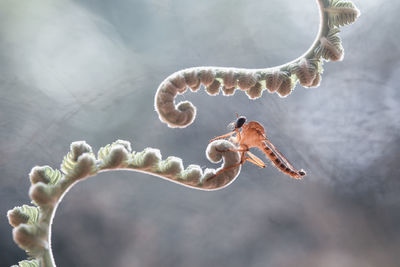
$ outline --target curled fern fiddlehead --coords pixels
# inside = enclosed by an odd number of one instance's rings
[[[239,173],[241,167],[239,166],[214,177],[218,169],[203,169],[197,165],[190,165],[185,169],[180,158],[172,157],[162,160],[161,154],[158,149],[148,148],[140,152],[132,151],[130,142],[119,140],[100,149],[97,156],[92,152],[92,148],[83,141],[72,143],[70,152],[64,157],[61,166],[61,172],[48,166],[34,167],[29,175],[32,184],[29,192],[32,202],[35,206],[24,205],[20,207],[16,207],[8,212],[9,223],[14,227],[13,232],[14,241],[32,257],[37,259],[19,262],[19,266],[45,266],[56,266],[51,251],[51,225],[57,207],[63,197],[70,188],[79,181],[100,172],[120,169],[142,172],[155,176],[189,187],[201,190],[215,190],[225,187],[235,180]],[[240,156],[238,152],[227,150],[235,146],[226,140],[219,140],[208,145],[206,153],[209,160],[216,163],[224,159],[221,168],[234,165],[240,161]]]
[[[317,0],[320,12],[320,28],[316,39],[310,48],[305,54],[290,62],[276,67],[261,69],[248,69],[213,67],[196,67],[182,70],[174,73],[165,79],[158,88],[155,98],[155,108],[161,121],[172,127],[184,128],[192,123],[196,115],[196,108],[188,101],[180,102],[176,106],[174,102],[176,95],[185,93],[188,86],[194,93],[203,85],[209,95],[218,95],[221,89],[224,95],[233,95],[236,89],[245,91],[249,98],[254,99],[261,97],[262,93],[265,89],[270,93],[276,93],[281,97],[286,97],[291,93],[298,82],[305,87],[315,87],[320,84],[322,71],[322,59],[329,61],[338,61],[343,59],[343,52],[338,27],[354,22],[360,14],[359,10],[350,2],[334,0]]]

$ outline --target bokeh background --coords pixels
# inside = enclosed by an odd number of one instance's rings
[[[164,157],[174,155],[184,159],[184,165],[195,164],[218,168],[206,160],[205,151],[209,139],[227,132],[226,125],[234,119],[237,112],[263,124],[270,139],[296,167],[305,169],[309,175],[302,181],[292,180],[271,166],[262,169],[247,163],[237,180],[227,188],[214,192],[195,191],[148,175],[129,172],[103,173],[80,183],[69,192],[58,209],[53,228],[53,248],[58,266],[244,266],[265,267],[273,266],[336,267],[399,266],[400,226],[400,51],[398,43],[400,1],[354,1],[363,14],[355,24],[341,28],[345,56],[342,62],[325,64],[321,87],[308,90],[299,86],[285,99],[266,93],[258,100],[251,102],[243,92],[237,92],[234,97],[208,96],[204,91],[186,94],[180,98],[192,101],[198,107],[198,115],[193,125],[185,129],[170,129],[159,121],[152,103],[158,86],[165,77],[182,68],[207,65],[258,68],[280,65],[297,57],[307,50],[317,34],[319,17],[315,0],[219,0],[132,0],[28,1],[0,0],[0,266],[9,266],[27,257],[12,241],[11,228],[6,219],[6,210],[29,202],[28,193],[29,185],[28,174],[34,165],[48,165],[58,168],[72,141],[86,140],[95,150],[118,139],[130,140],[136,152],[148,147],[160,148]]]

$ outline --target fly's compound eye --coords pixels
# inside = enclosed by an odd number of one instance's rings
[[[241,128],[246,121],[246,117],[242,116],[238,118],[235,125],[235,128]]]

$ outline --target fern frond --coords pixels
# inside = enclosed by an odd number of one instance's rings
[[[199,73],[195,70],[187,72],[186,72],[183,74],[185,81],[187,85],[191,90],[195,92],[196,91],[199,89],[201,84],[200,81],[198,74]]]
[[[46,184],[54,185],[58,183],[62,176],[61,172],[59,170],[55,169],[55,170],[49,166],[45,165],[47,166],[37,166],[32,169],[29,175],[32,184],[39,183],[37,182],[42,182]]]
[[[95,160],[95,156],[90,146],[85,143],[87,142],[82,141],[72,142],[70,151],[64,158],[61,165],[61,170],[65,175],[66,178],[75,179],[83,178],[92,173],[96,171]]]
[[[312,59],[314,60],[310,60],[303,58],[297,63],[295,63],[292,67],[291,65],[291,70],[297,77],[301,85],[305,87],[311,87],[312,84],[318,72],[318,60]]]
[[[48,244],[46,238],[47,233],[48,229],[42,227],[38,224],[28,225],[30,224],[21,224],[13,229],[13,238],[16,244],[22,249],[26,251],[26,253],[32,257],[37,257],[43,254],[44,250],[48,249]]]
[[[283,80],[287,78],[287,76],[284,72],[280,71],[273,71],[267,74],[266,75],[265,81],[266,83],[266,87],[268,91],[272,93],[277,91],[281,85],[283,81]]]
[[[199,72],[200,82],[206,87],[210,86],[214,81],[215,77],[215,72],[212,70],[208,70],[204,69],[206,70],[202,70]]]
[[[66,156],[64,158],[61,165],[61,171],[66,175],[70,173],[74,168],[76,164],[76,162],[73,158],[73,154],[72,152],[68,152]]]
[[[246,94],[248,95],[250,99],[256,99],[260,97],[261,97],[262,93],[262,86],[260,82],[256,82],[256,84],[250,88],[251,89],[246,90]]]
[[[332,28],[334,29],[330,29],[326,37],[321,37],[319,46],[315,49],[315,52],[317,56],[322,56],[324,59],[334,61],[338,61],[342,60],[343,56],[343,49],[339,35],[340,30],[337,28]]]
[[[168,176],[170,175],[174,177],[179,176],[183,170],[183,166],[182,159],[176,157],[170,156],[165,160],[161,161],[158,165],[158,171],[163,174]],[[182,178],[180,177],[179,177],[177,178]]]
[[[310,86],[311,87],[318,87],[320,84],[322,77],[320,73],[317,73],[317,74],[312,83]]]
[[[118,140],[113,143],[100,148],[97,161],[90,147],[83,141],[72,143],[70,151],[64,158],[62,165],[64,175],[48,166],[34,167],[30,174],[32,184],[29,191],[29,195],[36,207],[25,205],[21,207],[16,207],[8,212],[9,223],[14,227],[13,232],[14,241],[32,257],[36,257],[43,266],[54,267],[55,265],[50,246],[50,241],[51,226],[55,211],[64,194],[80,179],[94,175],[101,171],[116,169],[125,169],[142,172],[160,177],[185,186],[202,190],[217,190],[230,184],[240,173],[241,165],[215,176],[218,170],[208,168],[204,173],[199,165],[191,165],[184,170],[182,159],[175,157],[169,157],[163,161],[159,149],[147,148],[143,152],[133,153],[130,142],[122,140]],[[223,161],[222,168],[240,163],[240,154],[236,151],[228,151],[235,146],[226,140],[218,140],[209,144],[206,152],[207,158],[214,162]],[[34,261],[23,261],[19,266],[36,266]]]
[[[107,156],[109,155],[111,148],[111,144],[107,144],[106,146],[100,148],[98,152],[98,155],[97,156],[99,160],[104,161]]]
[[[187,88],[184,76],[182,74],[174,77],[169,80],[177,89],[178,93],[182,94],[183,93],[185,92]]]
[[[182,173],[181,175],[181,179],[185,180],[188,182],[194,182],[199,181],[203,174],[202,169],[197,165],[189,165]]]
[[[99,166],[101,169],[105,169],[122,168],[127,166],[131,151],[130,143],[127,144],[125,141],[119,140],[112,144],[107,145],[104,147],[100,148],[99,153],[98,151]]]
[[[328,17],[328,26],[331,28],[335,26],[342,26],[350,24],[354,22],[358,17],[360,13],[358,9],[356,8],[352,2],[343,1],[337,0],[333,0],[329,3],[328,7],[324,8],[324,11],[327,13]]]
[[[172,128],[185,128],[193,122],[196,116],[196,108],[191,102],[185,101],[175,104],[176,96],[186,91],[186,86],[196,91],[204,84],[208,95],[217,95],[221,86],[224,97],[232,95],[239,89],[245,91],[250,99],[256,99],[262,95],[262,90],[265,86],[271,94],[275,92],[283,98],[292,92],[297,81],[305,87],[315,87],[319,85],[322,71],[307,62],[321,57],[331,61],[340,61],[343,57],[343,49],[336,31],[339,26],[349,24],[355,21],[361,12],[349,1],[333,0],[317,0],[321,20],[318,34],[312,45],[303,55],[296,59],[275,67],[255,69],[207,66],[190,68],[177,71],[166,78],[159,86],[156,93],[154,106],[160,120]],[[290,68],[292,64],[301,60],[305,60],[307,64],[300,65],[294,70]],[[283,79],[281,72],[290,74],[290,79]]]
[[[233,71],[227,71],[223,76],[223,83],[225,88],[227,89],[236,88],[237,84],[237,76],[235,72]]]
[[[40,267],[40,264],[38,260],[36,259],[32,259],[34,260],[24,260],[19,262],[18,265],[14,265],[10,267]]]
[[[144,169],[152,169],[156,167],[159,163],[161,160],[161,154],[160,150],[152,148],[146,148],[141,152],[134,154],[132,160],[130,164],[133,168]]]
[[[278,95],[281,97],[285,97],[289,95],[295,87],[296,77],[293,75],[284,74],[283,77],[284,77],[280,86],[277,91]]]
[[[239,76],[238,81],[238,85],[240,89],[245,91],[249,89],[254,86],[257,82],[259,78],[255,75],[253,73],[249,72],[250,73],[243,73]]]
[[[39,208],[37,207],[26,205],[24,205],[20,207],[16,207],[13,209],[8,211],[7,215],[8,217],[9,223],[14,227],[15,227],[23,223],[26,224],[33,224],[37,222],[39,217]]]
[[[210,95],[216,95],[220,92],[219,91],[221,84],[216,78],[210,85],[206,87],[206,92]]]
[[[62,176],[61,172],[57,169],[55,169],[55,170],[50,167],[47,167],[45,170],[45,175],[50,178],[49,184],[53,185],[57,184],[59,180],[60,180]]]

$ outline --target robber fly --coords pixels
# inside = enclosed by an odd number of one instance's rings
[[[250,148],[257,148],[263,152],[280,171],[295,179],[301,179],[307,174],[303,169],[297,170],[279,151],[268,139],[265,133],[264,127],[259,123],[255,121],[246,122],[246,117],[240,116],[236,113],[237,119],[236,121],[231,123],[230,125],[233,131],[224,135],[213,138],[210,142],[220,139],[224,139],[230,137],[229,140],[233,143],[237,145],[237,148],[228,149],[228,151],[237,151],[241,153],[241,161],[231,166],[223,168],[216,173],[214,177],[229,169],[242,165],[246,160],[260,167],[264,168],[265,164],[262,160],[249,151]],[[219,151],[221,152],[227,152],[226,151]]]

